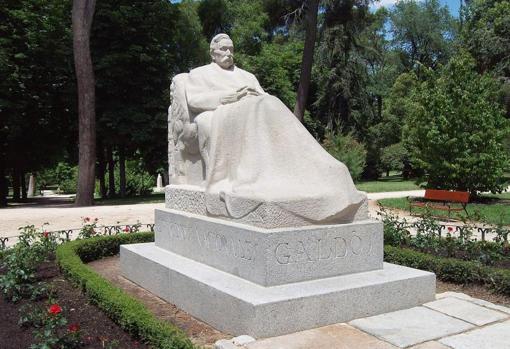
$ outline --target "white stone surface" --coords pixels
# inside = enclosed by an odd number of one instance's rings
[[[252,337],[247,335],[243,335],[232,338],[232,341],[235,345],[242,346],[255,341],[256,340]]]
[[[34,197],[35,195],[35,179],[34,175],[30,175],[29,180],[29,184],[27,193],[27,197]]]
[[[510,321],[494,324],[478,329],[465,333],[441,339],[440,342],[454,349],[506,349],[510,348]]]
[[[256,207],[254,210],[243,216],[234,218],[229,216],[224,204],[216,206],[215,210],[216,214],[212,216],[240,223],[268,229],[288,227],[298,227],[314,225],[316,222],[311,221],[282,208],[277,203],[265,202]],[[165,202],[166,208],[206,216],[211,216],[206,207],[205,188],[194,185],[172,185],[166,186],[165,191]],[[349,219],[342,222],[345,223],[369,219],[369,215],[368,200],[365,200],[354,215]]]
[[[158,173],[156,186],[158,190],[164,189],[163,188],[163,182],[161,174]]]
[[[269,286],[372,270],[381,269],[383,265],[383,234],[382,223],[375,221],[360,221],[348,224],[313,226],[298,228],[263,229],[213,218],[165,209],[156,211],[155,240],[156,246],[208,265],[264,286]]]
[[[236,345],[230,340],[222,339],[215,342],[214,347],[214,349],[239,349],[240,347]]]
[[[205,188],[205,204],[208,214],[239,219],[255,211],[260,205],[270,203],[291,214],[316,223],[351,221],[366,197],[364,193],[357,191],[346,166],[329,155],[280,100],[265,93],[254,75],[235,66],[233,59],[233,44],[227,34],[218,34],[210,43],[212,63],[192,70],[189,74],[180,74],[172,81],[171,92],[172,104],[169,110],[169,158],[171,183],[200,185]]]
[[[481,326],[508,318],[508,314],[506,314],[480,306],[472,303],[466,300],[462,300],[454,297],[448,297],[424,304],[424,306],[429,308],[479,326]]]
[[[383,339],[399,347],[406,347],[450,335],[459,333],[475,327],[474,325],[454,318],[433,310],[423,307],[414,307],[414,308],[402,310],[352,321],[349,324],[379,338]]]
[[[236,335],[247,334],[256,338],[274,336],[387,312],[399,309],[407,308],[433,300],[435,293],[435,274],[385,263],[383,270],[372,271],[270,287],[264,287],[157,247],[153,243],[121,246],[121,265],[123,274],[129,279],[169,302],[218,329]]]

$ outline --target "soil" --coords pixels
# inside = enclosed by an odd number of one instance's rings
[[[88,302],[87,298],[76,288],[62,276],[55,263],[44,263],[40,268],[37,275],[39,279],[47,282],[54,291],[57,302],[63,309],[63,313],[69,324],[79,324],[83,344],[82,348],[90,349],[115,348],[129,349],[134,348],[141,349],[149,347],[132,338],[97,308]],[[0,298],[0,349],[16,349],[29,348],[35,341],[32,327],[24,328],[19,326],[20,308],[30,302],[30,309],[37,307],[48,308],[47,300],[42,300],[35,302],[21,301],[17,303],[12,303]]]

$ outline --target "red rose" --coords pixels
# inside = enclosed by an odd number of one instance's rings
[[[90,218],[89,217],[85,217],[84,220],[85,222],[89,222],[90,220]]]
[[[127,226],[122,230],[127,233],[128,232],[130,232],[130,230],[129,226]]]
[[[74,323],[69,325],[68,330],[70,332],[78,332],[80,329],[79,325],[76,323]]]
[[[43,232],[43,237],[46,238],[50,237],[49,236],[49,233],[46,231]]]
[[[62,309],[58,304],[53,304],[49,307],[48,312],[51,314],[56,315],[60,313],[61,313]]]
[[[447,230],[448,228],[448,232],[453,232],[454,228],[450,226],[448,226]]]

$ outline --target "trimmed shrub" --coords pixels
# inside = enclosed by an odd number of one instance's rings
[[[510,295],[510,270],[493,268],[485,266],[477,262],[465,261],[452,258],[443,258],[407,249],[386,245],[384,248],[384,258],[386,262],[393,263],[410,267],[434,272],[440,280],[463,284],[475,283],[485,285],[502,294]]]
[[[70,280],[80,287],[90,300],[122,328],[133,336],[142,339],[154,348],[171,349],[191,349],[196,348],[181,330],[172,325],[157,319],[145,307],[142,303],[127,294],[119,288],[114,286],[87,266],[84,262],[92,261],[103,257],[118,254],[121,244],[127,244],[153,241],[154,233],[134,233],[72,241],[57,247],[57,261],[63,272]]]

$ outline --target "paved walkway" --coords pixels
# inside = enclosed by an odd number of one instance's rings
[[[461,293],[446,292],[436,296],[436,300],[417,307],[365,318],[354,320],[348,323],[336,324],[282,336],[252,341],[244,336],[228,340],[217,341],[216,349],[313,349],[317,348],[332,349],[394,349],[401,348],[424,349],[510,349],[510,309],[468,296]]]
[[[73,207],[72,203],[64,200],[59,201],[55,200],[43,204],[23,205],[0,209],[0,237],[18,235],[18,228],[27,225],[34,225],[39,228],[45,223],[50,223],[44,228],[50,231],[65,229],[81,228],[83,217],[98,218],[98,225],[106,225],[127,224],[134,224],[138,221],[145,224],[154,223],[154,209],[159,208],[164,208],[164,203],[154,203],[127,205],[105,205],[86,207]]]

